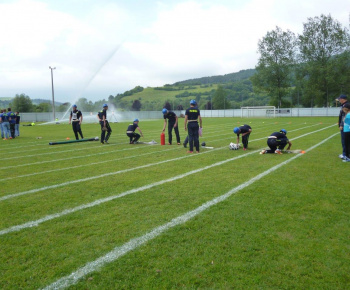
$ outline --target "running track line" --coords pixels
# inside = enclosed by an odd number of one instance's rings
[[[65,170],[69,170],[78,168],[100,164],[110,162],[127,159],[134,158],[155,153],[159,153],[168,151],[176,149],[177,148],[172,148],[174,149],[168,149],[160,151],[154,151],[139,155],[135,156],[131,156],[120,158],[109,160],[105,160],[103,161],[86,164],[79,165],[70,167],[66,167],[52,170],[49,170],[38,172],[15,176],[11,177],[7,177],[2,179],[3,181],[8,180],[21,178],[26,177],[43,174]],[[85,155],[84,158],[96,155],[106,154],[111,152],[113,151],[107,151],[109,152],[104,152],[93,154]],[[63,160],[75,158],[80,158],[81,156],[77,157],[67,158],[62,159],[54,160],[50,161],[52,162],[61,161]],[[313,126],[308,126],[306,127],[293,130],[289,131],[291,132],[315,126],[316,125],[311,125]],[[257,139],[251,140],[249,141],[251,142],[257,141],[267,138],[265,137]],[[36,164],[39,162],[36,163],[24,164],[18,166],[22,166]],[[225,146],[221,147],[218,147],[218,149],[222,149],[227,147]],[[123,150],[119,150],[117,151],[127,150],[129,149],[121,149]],[[50,162],[48,161],[42,161],[45,162]],[[224,138],[227,139],[229,138]],[[222,140],[224,139],[219,139]]]
[[[0,231],[0,236],[13,232],[16,232],[28,228],[36,226],[44,222],[70,214],[78,211],[96,206],[101,204],[107,202],[138,192],[142,191],[147,190],[156,186],[160,185],[180,179],[196,173],[198,173],[211,168],[222,165],[231,161],[242,158],[260,151],[258,150],[245,154],[241,155],[228,159],[194,170],[188,172],[183,174],[179,175],[147,185],[129,190],[119,194],[96,200],[90,203],[84,204],[73,208],[67,209],[61,212],[49,215],[37,220],[14,226]],[[180,159],[187,157],[188,156],[177,158]],[[163,161],[159,163],[169,162],[167,161]],[[190,156],[196,156],[195,154]]]
[[[57,154],[71,152],[81,151],[91,149],[96,149],[96,147],[92,147],[86,148],[88,147],[81,148],[77,148],[66,150],[60,151],[56,151],[55,148],[59,148],[60,147],[55,147],[51,149],[48,150],[52,151],[55,150],[54,152],[50,152],[40,153],[40,156],[53,154]],[[39,154],[25,155],[20,155],[19,157],[18,153],[27,152],[29,152],[27,151],[22,151],[16,152],[16,151],[12,153],[7,151],[7,155],[10,154],[16,154],[16,156],[8,157],[4,157],[0,159],[3,160],[9,160],[26,158],[37,157],[38,155]],[[300,128],[294,130],[290,130],[290,132],[319,125],[319,123],[317,123],[317,124]],[[227,135],[227,130],[221,130],[219,131],[213,131],[213,133],[217,132],[224,131],[224,133],[219,135],[216,135],[216,137],[225,135],[226,137]],[[117,143],[109,144],[109,147],[114,146],[126,144],[128,144],[124,142],[120,143],[119,142]],[[42,148],[40,149],[35,149],[29,150],[32,151],[38,151],[42,150]],[[97,142],[95,141],[91,141],[87,144],[92,144],[91,142]],[[210,132],[211,131],[207,131],[206,133]],[[4,169],[5,168],[0,168],[0,169]],[[103,147],[98,147],[101,148]]]
[[[121,246],[117,246],[113,250],[93,261],[88,263],[71,274],[61,278],[44,288],[45,290],[54,289],[60,289],[68,287],[77,283],[79,279],[80,279],[87,275],[100,269],[105,265],[112,262],[141,246],[149,241],[154,239],[159,236],[164,232],[174,227],[185,223],[211,207],[227,199],[236,193],[285,165],[303,155],[298,153],[297,155],[277,165],[258,175],[246,182],[232,189],[226,193],[203,204],[195,209],[173,219],[169,222],[162,225],[141,236],[130,240]],[[340,133],[336,133],[321,142],[306,150],[310,151],[321,145]]]
[[[0,169],[5,169],[21,167],[27,166],[34,165],[49,163],[60,161],[70,160],[73,159],[89,157],[99,155],[107,154],[112,152],[116,152],[129,150],[133,150],[138,148],[140,147],[136,147],[132,148],[127,148],[119,150],[108,151],[104,151],[99,153],[97,153],[81,156],[73,156],[71,157],[52,160],[41,161],[29,163],[14,165],[2,167],[0,167]],[[292,130],[289,132],[293,132],[318,125],[320,124],[316,124],[316,125],[307,126],[299,129]],[[258,141],[268,137],[267,136],[259,139],[250,140],[250,142]],[[72,150],[69,150],[69,152],[72,151],[86,150],[86,148],[82,149]],[[53,152],[50,154],[54,154],[64,152],[68,152],[66,151],[61,151],[59,152]],[[233,137],[228,137],[223,139],[219,139],[222,140],[230,139]],[[228,135],[226,134],[222,134],[217,136],[216,137],[223,135]],[[325,128],[333,127],[332,126],[332,125],[328,127]],[[34,156],[38,156],[36,155],[31,155]],[[113,144],[116,145],[118,144]]]
[[[39,192],[45,190],[56,188],[68,185],[96,179],[101,178],[108,176],[124,173],[136,170],[153,166],[158,165],[165,163],[195,156],[198,156],[198,154],[191,154],[184,156],[175,158],[168,160],[164,160],[159,162],[146,164],[141,166],[137,167],[130,168],[114,172],[111,172],[100,175],[70,181],[54,185],[44,187],[30,190],[9,195],[4,196],[0,198],[0,202],[1,201],[28,194]],[[214,150],[203,152],[202,154],[208,153],[219,149],[212,149]]]
[[[164,180],[154,183],[137,188],[124,192],[120,194],[97,200],[93,202],[75,207],[76,208],[67,209],[59,213],[48,215],[40,219],[11,227],[0,231],[0,236],[7,234],[11,232],[19,231],[23,229],[32,227],[37,226],[42,223],[59,217],[73,213],[77,211],[85,209],[102,204],[103,203],[111,201],[115,199],[123,197],[130,194],[149,189],[156,186],[161,185],[165,183],[174,181],[195,173],[201,172],[201,171],[212,168],[243,157],[259,152],[261,150],[257,150],[246,154],[241,155],[222,161],[207,166],[202,168],[191,171],[187,173],[183,174]],[[182,157],[180,159],[187,157],[188,156]],[[210,150],[206,152],[211,152]],[[303,136],[297,137],[299,138]]]
[[[196,154],[188,155],[158,162],[144,165],[114,172],[111,172],[100,175],[70,181],[54,185],[44,187],[21,192],[0,197],[0,202],[4,200],[10,199],[16,197],[28,194],[39,192],[45,190],[52,189],[64,186],[81,182],[88,181],[109,176],[128,172],[149,167],[159,165],[171,161],[175,161],[194,156],[199,156]],[[322,131],[331,127],[335,125],[330,125],[332,126],[327,127],[311,132],[302,135],[290,140],[295,140],[317,132]],[[210,151],[203,152],[202,154],[204,154],[225,148],[226,147],[221,147],[214,149]],[[247,156],[251,154],[248,153],[241,156]],[[265,139],[265,137],[259,139]],[[252,152],[257,152],[256,150]],[[227,160],[232,160],[231,158]]]

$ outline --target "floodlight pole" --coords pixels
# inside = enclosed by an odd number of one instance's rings
[[[55,117],[55,108],[54,93],[53,77],[53,70],[57,68],[49,66],[49,68],[51,71],[51,75],[52,91],[52,102],[53,116],[54,122],[56,118]]]

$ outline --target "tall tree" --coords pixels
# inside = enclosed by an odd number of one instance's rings
[[[294,33],[288,30],[283,32],[278,26],[276,29],[267,33],[265,37],[258,42],[258,52],[260,55],[256,69],[257,73],[251,78],[255,92],[264,93],[271,96],[271,104],[282,107],[282,98],[287,96],[290,90],[291,84],[292,69],[295,62],[295,56],[296,52],[295,48],[296,38]]]
[[[216,109],[228,109],[230,106],[229,102],[226,99],[227,94],[223,87],[220,85],[219,85],[215,93],[212,101],[213,103],[213,107]]]
[[[134,100],[132,104],[131,110],[134,111],[140,111],[142,106],[141,102],[138,100]]]
[[[349,80],[350,59],[349,54],[349,31],[329,15],[321,15],[320,17],[308,18],[308,22],[303,24],[303,34],[298,37],[299,41],[300,59],[301,70],[302,72],[300,81],[304,84],[306,98],[313,100],[315,105],[322,106],[329,106],[331,101],[339,94],[341,84]]]
[[[12,108],[13,111],[26,112],[31,112],[33,108],[32,99],[31,101],[30,97],[22,93],[23,94],[18,95],[17,93],[11,104]]]

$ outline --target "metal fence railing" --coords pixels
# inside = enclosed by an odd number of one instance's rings
[[[276,109],[275,117],[300,117],[323,116],[338,116],[341,108],[333,107],[331,108],[288,108]],[[108,111],[108,120],[111,122],[132,121],[136,118],[143,120],[162,119],[163,115],[161,111],[118,111],[114,112]],[[235,117],[240,118],[242,117],[242,113],[241,109],[229,109],[225,110],[201,110],[201,116],[205,118],[210,117]],[[56,122],[53,118],[53,113],[21,113],[21,122]],[[84,123],[97,122],[97,112],[83,112]],[[269,112],[262,113],[261,109],[256,116],[250,110],[249,116],[243,116],[243,118],[266,117],[270,118],[273,117]],[[66,115],[62,112],[56,112],[55,115],[59,122],[68,122],[69,114]],[[184,115],[186,110],[175,110],[174,112],[179,116]]]

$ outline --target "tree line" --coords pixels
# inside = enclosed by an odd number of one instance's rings
[[[281,107],[301,106],[310,107],[328,107],[333,105],[335,98],[344,93],[349,93],[350,89],[350,38],[349,31],[330,15],[322,15],[318,17],[310,18],[303,25],[303,34],[297,35],[290,30],[284,31],[278,27],[274,30],[268,32],[258,43],[258,52],[260,56],[256,68],[256,73],[251,79],[255,92],[267,94],[271,97],[270,104]]]

